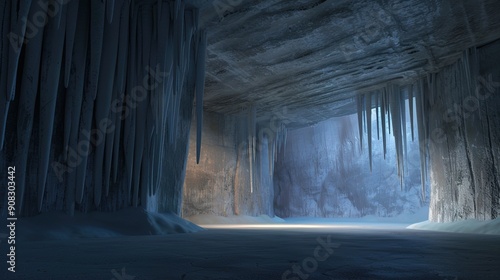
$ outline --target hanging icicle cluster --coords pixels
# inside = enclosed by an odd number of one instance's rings
[[[387,132],[391,133],[391,124],[392,126],[392,133],[394,137],[397,162],[397,168],[401,186],[403,187],[405,172],[405,160],[407,153],[406,124],[406,112],[407,108],[406,101],[407,97],[398,85],[393,84],[389,84],[381,90],[358,95],[356,100],[357,108],[360,146],[363,147],[363,138],[364,132],[363,127],[365,127],[367,135],[367,141],[370,170],[372,170],[373,161],[372,158],[372,108],[375,107],[377,128],[377,139],[380,139],[380,134],[382,137],[384,158],[386,158],[387,150]],[[410,89],[408,96],[410,100],[410,117],[411,127],[413,127],[413,94]]]
[[[418,134],[422,190],[422,201],[425,201],[427,170],[427,164],[430,134],[429,135],[428,112],[429,108],[433,106],[437,97],[440,86],[446,78],[438,73],[430,73],[402,89],[399,85],[389,84],[378,92],[362,94],[357,96],[357,108],[360,144],[363,147],[363,127],[366,127],[368,138],[367,142],[370,165],[372,169],[371,116],[372,105],[376,107],[377,125],[377,136],[378,140],[382,134],[384,158],[387,152],[387,140],[386,131],[391,132],[391,125],[395,143],[398,174],[403,188],[405,172],[405,164],[408,155],[406,116],[409,108],[409,118],[412,142],[415,138],[414,116],[416,117]],[[460,88],[460,94],[466,97],[475,92],[475,80],[478,75],[478,60],[476,48],[472,48],[464,52],[461,59],[454,66],[462,82],[456,81],[460,85],[466,84]]]
[[[93,199],[96,206],[100,204],[102,195],[108,196],[111,182],[119,181],[135,207],[149,194],[154,194],[160,186],[166,145],[175,145],[180,117],[181,99],[185,96],[196,96],[196,113],[198,126],[197,161],[199,161],[205,69],[206,35],[199,27],[199,10],[186,7],[182,0],[169,1],[161,0],[147,4],[142,1],[111,0],[69,1],[42,0],[38,1],[13,1],[1,1],[0,8],[3,18],[0,30],[3,39],[1,44],[0,149],[4,146],[6,122],[11,102],[18,97],[17,119],[16,156],[18,200],[21,209],[27,186],[25,175],[28,162],[33,158],[38,161],[37,199],[38,209],[42,208],[49,169],[52,141],[60,141],[64,148],[61,156],[64,163],[57,167],[66,178],[65,200],[68,209],[72,209],[75,203],[81,203],[87,186],[93,186]],[[34,126],[38,128],[38,155],[30,154],[30,140]],[[64,100],[64,121],[55,120],[57,100]],[[54,126],[63,126],[63,139],[53,139]],[[91,175],[87,174],[88,161],[92,169]],[[43,23],[37,22],[41,16],[47,20]],[[122,172],[125,178],[117,178]],[[90,185],[85,181],[94,180]]]

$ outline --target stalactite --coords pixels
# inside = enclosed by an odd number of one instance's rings
[[[413,90],[414,92],[414,86],[412,83],[409,87],[408,95],[409,107],[410,124],[411,130],[412,141],[414,141],[414,104],[413,100],[414,96]]]
[[[124,0],[119,0],[123,2],[122,7],[120,18],[120,28],[118,54],[118,60],[116,70],[116,76],[115,78],[118,85],[118,91],[120,94],[124,91],[126,83],[125,79],[127,75],[128,56],[129,46],[129,39],[130,17],[130,4]],[[168,31],[168,28],[165,29]]]
[[[75,40],[76,26],[78,19],[78,3],[81,1],[72,1],[68,3],[66,22],[64,50],[65,57],[64,62],[64,86],[68,88],[70,80],[71,69],[77,71],[79,70],[71,66],[71,61],[73,58],[73,48]],[[71,114],[74,113],[73,102],[73,98],[77,99],[80,98],[81,103],[81,96],[75,96],[75,93],[68,92],[66,98],[66,108],[64,122],[64,129],[63,144],[64,150],[62,159],[67,160],[71,130],[71,126],[76,124]]]
[[[47,26],[46,38],[43,45],[40,84],[40,112],[39,125],[40,129],[39,136],[40,153],[38,175],[38,209],[41,210],[45,189],[47,174],[49,167],[49,161],[54,123],[57,96],[61,69],[64,40],[64,36],[60,36],[60,33],[64,34],[65,21],[61,28],[57,29],[56,22],[50,20]],[[64,13],[63,9],[60,13]]]
[[[403,161],[404,155],[403,149],[402,128],[401,95],[400,91],[399,86],[393,85],[389,85],[389,97],[391,120],[392,120],[393,134],[395,140],[398,175],[400,179],[401,187],[403,187],[404,169]]]
[[[76,27],[76,35],[74,39],[74,48],[70,51],[73,53],[71,62],[74,72],[69,81],[66,97],[67,101],[66,106],[66,110],[71,110],[71,119],[70,133],[68,141],[69,149],[67,148],[63,153],[68,153],[67,157],[67,162],[78,163],[80,157],[85,156],[78,152],[83,150],[79,147],[80,118],[82,114],[82,106],[84,94],[85,82],[85,78],[87,67],[88,38],[89,26],[89,15],[90,11],[88,5],[84,4],[79,7],[77,15],[78,19]],[[71,214],[74,209],[74,202],[81,202],[81,190],[83,190],[83,184],[80,189],[76,187],[79,182],[77,182],[77,171],[72,170],[67,173],[68,177],[68,191],[65,192],[66,200],[72,202],[67,202],[67,209]],[[72,155],[68,152],[72,150]],[[74,168],[74,164],[70,166]]]
[[[126,192],[130,200],[132,192],[134,161],[134,152],[136,128],[136,110],[130,110],[128,115],[124,123],[124,140],[125,160]],[[138,21],[137,10],[131,9],[130,40],[130,44],[128,62],[129,68],[128,66],[127,92],[127,96],[124,98],[131,98],[134,88],[139,85],[139,79],[137,78],[138,58],[138,36],[137,38],[138,30]]]
[[[380,105],[379,100],[380,100],[379,96],[379,92],[378,91],[375,95],[375,99],[376,105],[375,103],[376,115],[377,135],[377,140],[380,140],[380,107],[379,107]]]
[[[8,36],[1,38],[9,39],[10,45],[9,49],[8,70],[6,74],[7,76],[7,87],[6,92],[8,101],[12,101],[15,96],[17,75],[20,55],[21,53],[21,48],[24,43],[24,37],[25,37],[27,21],[25,20],[29,12],[31,5],[32,0],[22,1],[11,5],[11,28],[10,28],[13,33],[9,33]],[[19,5],[19,10],[17,9],[17,5]]]
[[[275,140],[275,135],[274,137],[270,138],[267,143],[268,147],[268,155],[269,169],[269,173],[272,177],[273,172],[274,160],[274,151],[273,147],[274,147],[273,143]]]
[[[416,109],[418,132],[419,145],[420,157],[421,179],[422,191],[422,201],[425,201],[425,189],[427,166],[426,162],[427,156],[427,145],[426,122],[424,109],[426,97],[425,99],[424,83],[423,79],[419,79],[416,96]]]
[[[367,93],[364,95],[365,101],[365,113],[366,117],[367,137],[368,151],[369,159],[370,173],[372,170],[372,133],[371,120],[372,120],[371,116],[371,112],[372,102],[371,93]]]
[[[135,126],[136,130],[134,153],[133,185],[133,206],[135,207],[139,205],[139,197],[141,182],[141,172],[143,161],[146,132],[148,107],[148,100],[143,100],[137,104],[138,105],[136,109],[137,113],[136,122]],[[151,37],[147,29],[151,24],[151,18],[144,15],[142,15],[139,27],[139,54],[143,55],[139,57],[139,65],[145,65],[150,62],[148,54],[144,54],[150,49]],[[145,88],[141,89],[145,91],[146,99],[149,97]],[[140,73],[144,73],[144,71],[140,71]]]
[[[16,158],[17,182],[16,180],[17,194],[16,196],[18,208],[22,211],[24,203],[24,195],[28,187],[26,183],[26,172],[28,163],[29,147],[34,119],[35,104],[38,91],[39,76],[43,37],[43,27],[31,40],[25,49],[25,57],[22,74],[20,91],[18,95],[19,101],[19,108],[17,120],[17,149]],[[32,8],[27,16],[30,18],[41,9],[38,8]]]
[[[381,125],[383,144],[383,154],[385,160],[387,152],[386,146],[387,148],[387,144],[386,131],[387,131],[386,126],[386,107],[385,98],[386,94],[384,89],[380,96],[380,101],[381,106],[380,110],[381,118]]]
[[[66,5],[61,5],[60,8],[59,12],[57,12],[55,16],[55,20],[57,24],[57,28],[58,30],[61,26],[61,25],[65,26],[66,24]],[[57,0],[49,0],[53,6],[57,6],[60,2]],[[66,32],[63,30],[62,34],[64,34]]]
[[[106,4],[106,15],[108,23],[112,23],[114,14],[115,6],[115,0],[105,0]],[[118,9],[121,7],[117,7]]]
[[[358,95],[356,100],[357,102],[357,110],[358,124],[359,134],[360,148],[362,151],[363,133],[363,99],[362,95]]]
[[[67,4],[67,17],[65,33],[65,68],[64,66],[65,74],[64,80],[65,88],[69,86],[71,70],[72,68],[71,66],[74,46],[77,27],[79,5],[80,1],[72,1]]]
[[[7,91],[8,68],[9,62],[9,55],[11,47],[9,44],[9,40],[2,39],[1,43],[2,45],[2,52],[0,58],[0,101],[0,151],[3,150],[5,136],[5,132],[7,121],[7,115],[9,111],[10,103],[10,96]],[[10,32],[11,12],[12,1],[5,1],[4,6],[3,15],[4,13],[2,24],[2,38],[6,38],[8,33]]]
[[[16,167],[24,173],[29,173],[28,164],[33,157],[38,166],[35,205],[30,211],[41,210],[46,202],[54,203],[54,189],[64,194],[62,207],[71,214],[77,203],[89,210],[89,202],[93,201],[92,208],[99,208],[103,194],[117,196],[129,203],[135,206],[147,203],[147,197],[155,193],[165,180],[163,173],[168,149],[175,149],[181,124],[183,131],[186,124],[184,117],[186,105],[180,103],[197,96],[197,113],[201,118],[205,73],[206,33],[199,29],[199,9],[187,8],[184,1],[167,2],[159,1],[151,5],[136,1],[116,0],[71,1],[62,5],[51,0],[41,0],[43,4],[60,5],[54,16],[47,17],[47,24],[29,36],[29,44],[23,44],[27,19],[44,12],[42,7],[27,1],[0,1],[1,24],[0,32],[4,39],[9,32],[22,35],[17,42],[19,50],[7,40],[2,40],[0,47],[0,87],[5,90],[0,96],[0,145],[4,138],[5,121],[9,115],[9,106],[17,105]],[[18,204],[23,209],[27,191],[26,177],[18,175]],[[52,166],[60,182],[45,190],[46,185],[52,182],[49,166]],[[37,142],[31,140],[35,118],[39,123]],[[255,131],[253,132],[252,163],[256,161]],[[52,142],[63,147],[61,154],[54,153]],[[39,143],[39,149],[30,149],[30,141]],[[20,99],[14,103],[9,101],[16,97]],[[55,120],[56,113],[64,118]],[[41,106],[34,106],[38,99]],[[50,201],[43,197],[50,194]],[[112,191],[113,186],[121,189]],[[55,111],[62,107],[62,113]],[[253,126],[257,125],[253,117]]]
[[[401,163],[402,169],[402,173],[404,177],[405,172],[405,168],[404,168],[407,161],[408,148],[407,147],[407,129],[406,125],[407,121],[406,116],[406,101],[405,96],[403,96],[401,92],[400,95],[400,99],[399,97],[400,105],[401,125],[402,133],[401,131],[402,141],[402,147],[403,151],[402,164]],[[404,181],[404,178],[401,179]]]
[[[124,103],[124,93],[126,85],[126,81],[128,60],[128,52],[129,26],[130,6],[128,2],[122,0],[122,7],[120,19],[120,29],[118,51],[118,58],[115,77],[115,84],[117,97],[112,104],[113,108],[118,111],[115,115],[115,130],[113,148],[113,168],[112,172],[113,182],[116,183],[118,175],[118,170],[120,166],[120,148],[123,143],[121,136],[122,124],[122,110],[125,109],[123,105]]]
[[[250,193],[253,193],[253,174],[255,158],[255,145],[256,123],[256,110],[255,106],[251,106],[248,110],[248,153],[249,165],[250,189]]]
[[[95,99],[97,94],[98,88],[98,83],[102,52],[102,49],[104,38],[105,8],[104,3],[99,0],[90,0],[91,10],[91,27],[90,31],[91,43],[91,50],[90,73],[90,90],[94,99]]]
[[[199,163],[201,149],[202,125],[203,121],[203,92],[205,80],[205,68],[206,48],[207,40],[205,32],[201,32],[201,36],[198,40],[196,63],[196,105],[197,127],[197,143],[196,158],[196,162]]]
[[[96,125],[102,130],[102,122],[106,122],[110,121],[109,115],[113,94],[113,88],[117,59],[119,36],[119,21],[115,20],[110,24],[105,24],[104,36],[108,40],[105,40],[102,49],[102,61],[100,65],[98,84],[98,92],[107,94],[98,94],[95,103],[95,113]],[[103,184],[108,187],[109,176],[111,161],[111,153],[106,154],[106,150],[112,152],[112,140],[115,140],[111,131],[101,131],[103,137],[101,144],[96,145],[94,160],[94,202],[97,207],[100,203]],[[112,125],[108,124],[105,127]]]
[[[391,111],[390,101],[392,89],[388,88],[386,90],[386,98],[385,96],[387,114],[387,115],[388,133],[391,134],[391,123],[392,125],[391,118],[392,118]]]

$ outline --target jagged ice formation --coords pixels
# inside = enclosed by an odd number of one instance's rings
[[[185,165],[176,166],[186,155],[192,104],[195,96],[198,125],[197,160],[200,155],[206,50],[206,33],[199,26],[199,10],[181,1],[96,0],[86,1],[39,0],[35,1],[3,1],[0,5],[0,36],[9,40],[1,40],[0,148],[8,161],[16,163],[17,203],[27,215],[51,209],[64,209],[68,212],[104,207],[109,210],[118,209],[130,205],[147,207],[148,199],[159,194],[170,197],[171,201],[164,202],[164,209],[177,210]],[[163,171],[170,167],[172,171]]]

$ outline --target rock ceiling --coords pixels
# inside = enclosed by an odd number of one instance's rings
[[[259,0],[224,0],[206,1],[198,0],[193,3],[201,7],[202,23],[208,30],[208,52],[206,84],[204,105],[206,110],[228,114],[235,114],[251,106],[256,106],[258,119],[262,121],[274,115],[279,115],[291,122],[291,126],[304,126],[332,117],[355,112],[355,96],[359,93],[377,89],[389,82],[403,84],[456,61],[465,49],[487,43],[500,38],[500,1],[496,0],[393,0],[362,0],[358,1],[336,0],[303,0],[297,1]]]

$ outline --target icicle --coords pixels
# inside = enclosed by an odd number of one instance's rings
[[[1,96],[0,94],[0,151],[3,150],[5,136],[5,132],[7,123],[7,117],[10,105],[10,102],[8,101],[6,96],[2,94]]]
[[[57,22],[49,21],[46,32],[47,37],[44,41],[42,56],[40,87],[40,116],[39,120],[40,124],[39,136],[40,152],[38,175],[38,210],[41,211],[48,169],[54,123],[57,96],[61,69],[62,57],[64,42],[64,37],[60,33],[64,34],[65,21],[62,25],[64,30],[57,30],[56,26]],[[66,18],[63,15],[63,20]]]
[[[251,115],[252,113],[251,120],[252,138],[252,150],[253,148],[252,154],[253,156],[252,159],[254,163],[256,159],[256,134],[257,130],[256,115],[256,107],[254,106],[252,106],[252,110]]]
[[[72,113],[71,129],[69,141],[69,145],[73,151],[79,151],[79,134],[81,122],[80,116],[87,116],[88,119],[83,123],[88,123],[92,117],[92,113],[82,113],[85,79],[87,60],[89,21],[89,9],[88,5],[82,5],[79,10],[78,23],[76,31],[75,44],[73,52],[72,64],[75,66],[75,72],[70,80],[66,97],[72,101],[71,103]],[[83,193],[84,179],[79,188],[76,188],[77,184],[81,184],[77,179],[77,172],[74,170],[68,173],[68,186],[72,186],[66,192],[72,192],[72,197],[76,202],[81,203]],[[78,153],[78,157],[85,157],[85,164],[79,163],[81,165],[86,168],[87,153],[84,152],[84,155]]]
[[[197,163],[199,163],[201,148],[202,127],[203,119],[203,93],[205,81],[205,69],[206,47],[207,42],[206,33],[202,31],[199,39],[199,43],[197,51],[196,66],[196,105],[197,127],[197,142],[196,159]]]
[[[129,109],[129,113],[124,122],[124,129],[123,133],[125,157],[125,169],[124,173],[126,177],[126,191],[129,201],[131,196],[133,182],[134,158],[134,152],[136,128],[136,109]],[[137,10],[130,8],[131,17],[130,34],[130,44],[127,71],[128,69],[127,89],[127,96],[124,98],[130,98],[133,88],[139,84],[139,80],[137,77],[137,69],[141,66],[138,66],[138,47],[139,41],[137,36],[139,31],[138,22]]]
[[[358,122],[359,136],[360,148],[362,151],[363,133],[363,97],[362,95],[358,95],[357,98],[357,110]]]
[[[0,22],[2,25],[2,32],[3,36],[1,41],[2,47],[2,51],[0,54],[0,116],[0,150],[4,149],[3,148],[5,136],[5,131],[7,123],[7,117],[10,105],[10,101],[11,97],[7,90],[8,68],[9,54],[11,46],[9,44],[9,40],[4,40],[10,31],[10,27],[11,7],[13,1],[5,1],[4,5],[5,5],[3,12],[4,14],[4,20]]]
[[[95,118],[97,126],[100,128],[102,122],[110,120],[109,115],[113,93],[113,86],[117,62],[117,58],[119,37],[119,21],[115,20],[110,24],[105,24],[104,36],[106,39],[103,44],[102,51],[102,61],[99,72],[98,85],[98,93],[95,104]],[[94,157],[94,202],[96,206],[99,206],[101,200],[103,183],[104,184],[106,194],[109,190],[110,168],[111,168],[112,144],[114,140],[114,135],[107,131],[101,131],[104,139],[96,147]],[[109,123],[106,127],[110,125]]]
[[[181,16],[182,11],[181,8],[181,4],[183,4],[182,0],[175,0],[174,7],[175,7],[173,11],[174,11],[174,20],[178,20],[176,19]]]
[[[133,206],[137,207],[139,203],[139,190],[141,187],[141,169],[142,167],[146,142],[148,136],[146,132],[148,116],[148,111],[149,99],[138,102],[136,124],[136,135],[134,151],[133,188]],[[147,35],[139,39],[139,47],[143,48],[141,53],[141,48],[139,50],[139,54],[143,53],[142,60],[142,65],[146,67],[146,63],[149,63],[149,54],[143,54],[150,50],[151,41],[152,39],[151,34],[148,34],[148,27],[151,26],[152,20],[150,17],[145,17],[141,17],[140,26],[141,33],[138,35]],[[149,98],[151,94],[147,94],[147,98]],[[147,188],[147,186],[143,186],[143,188]],[[149,89],[147,93],[150,93]]]
[[[52,5],[54,7],[59,7],[59,10],[56,12],[55,19],[57,23],[57,29],[59,30],[60,26],[61,28],[61,24],[64,25],[65,25],[66,15],[66,5],[60,5],[61,2],[57,0],[48,0],[53,2]],[[62,31],[62,34],[64,34],[65,27]]]
[[[83,194],[84,178],[82,184],[77,180],[77,173],[83,171],[74,170],[74,168],[81,168],[73,165],[76,163],[86,168],[87,156],[88,152],[81,153],[81,148],[79,140],[80,116],[84,115],[91,120],[92,114],[87,112],[82,114],[82,106],[84,91],[87,60],[89,21],[90,11],[88,5],[82,5],[78,10],[76,17],[79,19],[76,25],[76,35],[74,38],[74,48],[71,48],[72,56],[71,63],[74,68],[74,72],[71,76],[67,89],[66,100],[66,111],[70,110],[71,121],[71,125],[65,128],[70,130],[68,141],[68,145],[63,152],[68,152],[67,160],[68,166],[72,169],[67,174],[67,182],[65,196],[67,210],[71,213],[74,211],[74,202],[81,203]],[[85,157],[85,164],[79,161],[81,157]],[[84,124],[91,121],[85,120]],[[73,16],[67,16],[68,19]],[[67,10],[70,11],[70,6]]]
[[[22,212],[24,201],[24,195],[28,186],[26,183],[26,174],[28,162],[29,145],[32,131],[35,109],[35,103],[37,98],[40,64],[41,59],[43,36],[43,26],[36,35],[31,39],[29,44],[25,47],[25,56],[20,90],[19,95],[19,102],[17,122],[17,140],[16,163],[16,182],[17,194],[16,196],[18,208]],[[34,14],[41,10],[38,8],[31,8],[28,18],[32,18]]]
[[[110,25],[113,21],[114,12],[115,6],[115,0],[105,0],[106,4],[106,9],[107,20]],[[119,6],[118,8],[120,8]]]
[[[268,154],[269,170],[268,170],[270,175],[272,176],[273,168],[272,169],[273,161],[273,156],[274,152],[272,148],[273,147],[272,143],[274,140],[274,138],[269,138],[267,142],[268,146]]]
[[[7,84],[7,100],[10,101],[14,99],[16,90],[16,82],[18,69],[19,59],[22,47],[24,43],[24,40],[26,29],[27,20],[23,20],[27,17],[31,4],[31,0],[26,1],[20,1],[20,3],[11,5],[12,12],[11,10],[11,27],[12,33],[7,35],[8,39],[11,45],[8,49],[9,55],[7,77],[8,75]],[[17,11],[17,5],[20,5],[18,13]],[[14,47],[14,42],[16,44]]]
[[[124,91],[126,83],[125,79],[127,74],[127,70],[129,45],[129,37],[130,15],[130,5],[126,3],[122,3],[120,17],[120,28],[118,54],[118,59],[116,73],[116,82],[118,85],[118,91],[120,94]]]
[[[96,98],[101,60],[102,52],[104,30],[105,14],[105,10],[104,3],[100,0],[90,0],[91,8],[91,28],[90,32],[91,40],[91,47],[90,54],[91,52],[90,71],[90,90],[94,99]]]
[[[401,127],[402,129],[401,104],[401,94],[398,86],[390,85],[390,90],[389,94],[390,106],[391,107],[390,111],[393,127],[393,134],[395,141],[397,159],[398,167],[398,175],[400,179],[402,189],[403,185],[404,171],[403,166],[403,153],[402,132]]]
[[[67,89],[70,81],[70,77],[72,66],[72,59],[74,43],[77,25],[78,15],[78,11],[79,1],[72,1],[67,4],[67,17],[65,33],[65,54],[64,81],[64,85]],[[69,143],[70,139],[71,127],[76,125],[73,122],[72,113],[74,113],[74,109],[71,105],[73,101],[73,96],[68,92],[66,98],[66,102],[65,111],[63,145],[64,149],[63,154],[63,159],[66,160],[68,151]],[[75,66],[74,71],[78,70]]]
[[[386,123],[386,103],[385,99],[386,95],[386,91],[385,88],[380,96],[381,103],[380,101],[381,107],[381,125],[383,144],[383,153],[384,159],[386,158],[387,150],[387,139],[386,132],[387,134]]]
[[[419,80],[417,95],[416,93],[416,110],[418,131],[419,147],[420,155],[421,173],[422,195],[422,201],[425,201],[425,193],[426,185],[425,187],[426,179],[426,173],[427,167],[426,163],[427,153],[427,143],[425,109],[425,93],[423,84],[423,79]]]
[[[401,123],[402,133],[402,142],[403,156],[401,160],[401,164],[402,180],[404,180],[405,168],[405,164],[407,161],[407,133],[406,122],[407,124],[406,117],[406,100],[403,95],[402,97],[403,92],[398,92],[399,96],[400,106]]]
[[[367,137],[368,151],[369,157],[370,173],[372,170],[372,141],[371,116],[371,93],[366,93],[365,96],[365,111],[366,119],[367,133]]]
[[[409,88],[408,98],[409,102],[409,107],[410,123],[411,129],[412,141],[414,141],[414,115],[413,94],[414,86],[412,83]]]
[[[66,29],[65,52],[65,65],[64,69],[65,71],[64,84],[66,88],[69,86],[69,83],[71,71],[71,67],[73,51],[75,37],[77,26],[78,17],[79,1],[70,1],[67,5],[67,16]]]
[[[163,0],[157,0],[157,13],[158,11],[157,18],[159,27],[164,25],[160,24],[166,15],[162,12],[163,10]],[[159,40],[163,37],[159,36],[158,38]],[[160,34],[159,32],[158,34]]]
[[[126,3],[122,0],[120,18],[120,30],[119,39],[117,64],[115,78],[115,85],[117,97],[115,106],[121,107],[124,101],[124,93],[126,84],[127,66],[128,63],[129,27],[130,4]],[[122,144],[121,130],[122,124],[122,112],[120,109],[115,115],[115,123],[116,127],[115,132],[113,148],[113,168],[112,172],[113,182],[117,183],[118,169],[120,165],[120,144]],[[124,110],[131,110],[128,108]]]
[[[254,145],[255,141],[255,128],[256,130],[255,124],[256,110],[254,106],[251,106],[248,110],[248,143],[249,163],[250,188],[250,192],[253,193],[253,171],[255,147]]]
[[[393,94],[392,86],[390,85],[388,85],[386,95],[386,101],[387,117],[388,129],[388,133],[391,134],[391,124],[393,123],[391,120],[393,116],[391,114],[391,107],[390,103],[391,97]]]
[[[378,91],[375,96],[375,100],[376,104],[375,103],[376,112],[376,116],[377,134],[377,140],[380,140],[380,115],[379,117],[380,109],[380,105],[379,100],[380,102],[379,93]]]

